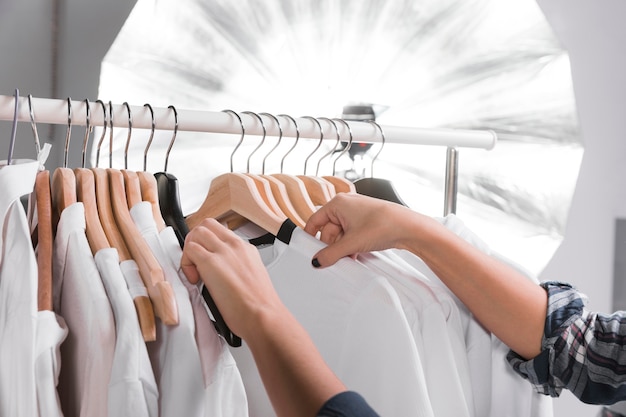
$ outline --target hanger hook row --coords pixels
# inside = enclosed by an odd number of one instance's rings
[[[103,101],[99,99],[95,102],[101,105],[103,112],[103,128],[102,133],[97,145],[96,156],[96,162],[95,166],[98,167],[99,165],[100,154],[101,146],[106,135],[107,125],[107,114],[106,107]]]
[[[352,145],[353,141],[353,134],[351,129],[349,125],[344,119],[336,118],[332,120],[334,120],[344,124],[347,129],[349,134],[349,138],[348,143],[344,149],[338,155],[333,162],[333,175],[336,175],[336,164],[339,159],[345,154],[348,152]]]
[[[385,135],[383,130],[381,126],[376,122],[372,120],[368,120],[368,123],[373,124],[379,130],[381,137],[381,146],[376,154],[372,157],[371,164],[371,171],[370,175],[373,179],[374,175],[373,173],[374,163],[376,159],[377,159],[381,152],[385,144]]]
[[[265,171],[266,161],[270,154],[274,152],[274,151],[280,144],[282,140],[283,134],[283,132],[282,127],[278,118],[272,114],[263,112],[258,114],[263,115],[271,118],[276,122],[279,132],[279,134],[278,139],[276,143],[266,155],[263,159],[262,164],[262,168],[261,173],[265,175]]]
[[[287,151],[281,160],[280,167],[280,173],[283,173],[284,163],[284,162],[286,158],[289,154],[297,145],[300,138],[300,133],[298,125],[296,121],[292,116],[285,114],[279,114],[278,117],[284,117],[290,119],[292,123],[293,123],[296,130],[296,134],[295,141],[291,148]]]
[[[83,142],[82,152],[81,165],[82,168],[85,168],[86,162],[86,150],[88,143],[89,136],[92,130],[91,123],[91,116],[89,100],[85,98],[84,102],[86,107],[86,123],[85,134]]]
[[[147,171],[147,157],[149,149],[151,146],[154,137],[156,126],[154,112],[152,106],[148,103],[144,104],[144,108],[148,108],[151,115],[151,132],[148,141],[144,150],[143,161],[143,172]]]
[[[326,117],[319,117],[319,120],[325,120],[330,123],[334,127],[336,135],[336,141],[334,146],[325,154],[319,159],[317,164],[316,171],[316,176],[319,175],[320,166],[322,161],[323,160],[327,157],[330,157],[337,147],[339,145],[340,141],[340,136],[337,124],[332,120]]]
[[[307,157],[305,160],[304,165],[304,175],[306,175],[307,169],[307,165],[309,160],[312,156],[320,147],[322,143],[324,137],[323,132],[321,125],[317,119],[311,116],[302,116],[302,118],[310,119],[312,121],[316,124],[317,124],[320,134],[320,138],[317,145],[314,149]]]
[[[235,116],[238,120],[241,128],[241,132],[239,141],[233,150],[230,156],[230,173],[234,172],[234,156],[236,152],[241,145],[243,141],[245,134],[245,128],[241,118],[238,113],[234,111],[229,109],[224,109],[226,110],[222,110],[222,112],[229,113]]]
[[[172,148],[177,137],[178,127],[178,114],[176,109],[174,105],[169,105],[167,108],[172,110],[174,116],[174,120],[175,122],[172,137],[169,144],[166,154],[164,168],[164,172],[167,172],[169,157]]]
[[[250,111],[243,111],[242,114],[247,114],[256,117],[261,125],[263,132],[262,138],[260,142],[257,146],[250,154],[248,157],[247,162],[246,172],[250,174],[250,162],[252,157],[264,143],[264,142],[266,138],[266,128],[262,118],[260,115],[254,112]]]

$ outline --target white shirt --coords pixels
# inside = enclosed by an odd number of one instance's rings
[[[307,331],[326,362],[349,389],[359,392],[381,416],[434,416],[428,401],[416,398],[416,394],[425,383],[420,377],[421,365],[412,335],[397,295],[386,279],[378,275],[351,259],[341,259],[333,266],[321,269],[312,268],[311,262],[312,256],[325,245],[297,227],[293,232],[289,245],[277,240],[272,246],[261,248],[260,252],[277,292],[286,306]],[[233,350],[246,387],[252,416],[267,416],[274,415],[247,345]]]
[[[39,417],[62,417],[63,415],[57,389],[59,375],[61,367],[61,358],[60,347],[62,343],[66,338],[68,334],[68,329],[63,318],[57,315],[52,311],[38,311],[36,342],[36,361],[35,368],[38,408],[39,410]]]
[[[510,367],[505,359],[509,349],[496,337],[483,328],[460,301],[450,292],[451,297],[457,301],[464,322],[465,338],[477,416],[499,417],[504,415],[514,417],[548,417],[553,415],[552,401],[550,397],[536,393],[531,385],[518,376]],[[489,246],[475,234],[455,215],[449,215],[442,219],[438,219],[444,226],[480,250],[515,268],[531,280],[536,281],[533,277],[517,264],[490,250]],[[429,267],[418,257],[407,251],[393,251],[400,257],[427,277],[433,286],[449,291]]]
[[[385,276],[398,294],[421,356],[429,396],[435,416],[464,416],[469,417],[475,415],[470,377],[460,319],[454,320],[455,314],[458,319],[458,309],[449,305],[447,313],[433,290],[423,281],[427,279],[417,272],[402,268],[402,264],[393,261],[382,253],[359,254],[357,259],[367,267]]]
[[[142,202],[135,205],[130,211],[131,215],[141,234],[148,244],[163,270],[165,279],[172,287],[178,308],[179,324],[172,326],[166,326],[158,317],[156,321],[157,339],[149,344],[148,349],[159,391],[159,409],[161,417],[204,417],[204,382],[200,358],[195,338],[195,325],[188,291],[179,279],[177,271],[172,267],[170,262],[160,246],[158,233],[156,229],[149,202]]]
[[[19,198],[32,192],[39,163],[35,161],[13,161],[14,165],[3,165],[0,169],[0,267],[0,416],[37,416],[37,402],[35,372],[35,357],[37,318],[37,263],[32,245],[27,218]]]
[[[69,335],[61,347],[62,366],[60,372],[58,389],[63,411],[66,417],[79,416],[90,417],[107,416],[108,388],[113,362],[116,341],[115,332],[115,323],[110,303],[85,234],[85,222],[83,203],[78,202],[69,206],[61,213],[54,244],[53,269],[53,300],[54,310],[64,318],[69,329]]]
[[[115,320],[116,332],[116,342],[111,374],[108,389],[108,413],[110,417],[158,417],[158,390],[145,343],[143,339],[136,310],[121,269],[117,250],[113,248],[105,248],[98,251],[94,257],[110,302]]]
[[[164,251],[169,257],[173,265],[178,271],[180,279],[188,290],[196,326],[196,341],[201,360],[204,379],[205,395],[205,417],[244,417],[248,416],[248,404],[244,385],[237,365],[224,339],[219,336],[210,318],[207,306],[201,294],[200,285],[191,284],[180,269],[182,254],[176,235],[171,227],[165,227],[159,235]]]

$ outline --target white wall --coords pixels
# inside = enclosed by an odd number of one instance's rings
[[[570,54],[574,85],[585,149],[580,175],[569,218],[565,241],[542,275],[542,279],[556,279],[574,283],[590,296],[592,308],[604,311],[611,310],[614,226],[615,217],[626,216],[625,186],[626,170],[626,80],[626,27],[621,23],[626,11],[626,3],[621,0],[606,0],[600,3],[589,0],[537,0]],[[60,35],[60,59],[57,98],[71,97],[76,100],[96,97],[100,62],[135,2],[118,0],[62,0]],[[50,45],[52,1],[16,0],[0,0],[0,94],[12,94],[15,87],[20,87],[22,95],[49,97],[52,86]],[[555,416],[595,417],[598,408],[581,404],[568,394],[564,394],[555,404]],[[33,157],[32,137],[28,126],[21,124],[15,157]],[[6,159],[10,123],[0,122],[0,159]],[[64,128],[56,128],[52,141],[61,144],[65,136]],[[56,145],[56,151],[47,167],[57,166],[62,158]],[[69,163],[74,166],[79,162],[78,147],[73,147],[74,151]],[[48,129],[42,128],[39,134],[47,141]]]

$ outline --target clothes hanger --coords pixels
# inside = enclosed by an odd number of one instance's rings
[[[183,247],[185,238],[189,231],[182,209],[182,206],[180,201],[178,179],[173,175],[167,172],[169,154],[176,138],[178,127],[178,117],[177,112],[174,106],[170,105],[167,109],[171,109],[174,117],[174,128],[172,137],[166,153],[164,169],[163,172],[158,172],[154,174],[157,185],[158,200],[161,215],[166,225],[172,227],[178,239],[180,246]],[[151,140],[147,144],[145,151],[144,158],[146,157]]]
[[[397,192],[391,181],[380,178],[375,178],[373,172],[374,162],[379,155],[385,143],[385,136],[383,130],[379,124],[369,119],[368,122],[376,127],[380,132],[382,143],[380,149],[372,159],[371,164],[370,178],[363,178],[359,179],[354,183],[357,193],[397,203],[406,206],[407,205],[402,199]]]
[[[74,169],[77,187],[77,201],[82,202],[84,207],[87,238],[93,255],[95,255],[99,250],[110,247],[106,234],[101,223],[97,208],[95,188],[95,182],[92,171],[85,168],[85,156],[88,139],[92,129],[91,124],[91,114],[88,100],[84,100],[86,108],[86,124],[85,135],[83,143],[82,166]]]
[[[38,283],[38,311],[49,311],[53,310],[52,285],[53,234],[52,227],[52,205],[50,185],[50,176],[48,170],[42,170],[37,173],[35,184],[35,193],[37,216],[37,245]],[[37,154],[40,155],[41,149],[36,124],[34,120],[34,113],[32,103],[32,97],[29,93],[28,100],[31,125],[33,132]]]
[[[293,145],[281,159],[280,168],[280,173],[276,174],[271,174],[271,176],[279,180],[285,187],[288,197],[300,218],[306,222],[311,215],[316,211],[315,205],[309,195],[303,180],[294,175],[284,174],[284,162],[286,158],[297,145],[300,137],[299,128],[294,118],[286,114],[282,114],[277,117],[285,117],[291,120],[295,127],[296,131],[296,137]]]
[[[355,188],[352,182],[344,178],[336,176],[336,172],[333,167],[333,175],[329,176],[322,176],[322,178],[329,182],[333,186],[335,193],[344,192],[356,192]],[[333,154],[339,145],[341,141],[339,131],[337,125],[334,120],[329,119],[324,117],[320,117],[319,119],[328,121],[334,128],[336,133],[336,142],[334,147],[326,154],[322,156],[318,162],[316,171],[316,175],[318,175],[321,163],[324,158],[329,157]]]
[[[114,219],[132,258],[137,264],[140,275],[146,287],[156,315],[161,318],[162,322],[167,325],[178,325],[178,309],[172,287],[166,280],[160,265],[134,223],[129,211],[123,175],[121,171],[109,167],[106,171],[109,182],[109,192]],[[113,138],[113,118],[112,105],[109,103],[110,113],[110,137],[111,143]]]
[[[124,168],[121,172],[124,180],[125,193],[129,211],[135,204],[142,202],[141,189],[138,176],[136,172],[128,170],[128,152],[130,144],[130,140],[132,135],[132,114],[128,102],[124,102],[122,105],[126,107],[128,116],[128,131],[124,154]]]
[[[257,118],[262,127],[263,135],[259,145],[252,151],[248,157],[247,162],[246,175],[253,179],[262,198],[269,208],[271,210],[276,214],[282,217],[286,216],[277,202],[272,191],[269,180],[261,176],[250,173],[250,163],[252,156],[264,144],[266,137],[266,127],[260,115],[250,111],[244,111],[243,114],[251,115]],[[245,130],[243,124],[241,124],[242,130],[242,134],[245,135]],[[264,174],[264,169],[262,169],[262,174]]]
[[[299,227],[304,228],[306,222],[302,219],[293,205],[290,199],[285,186],[279,179],[270,175],[266,175],[265,172],[266,161],[269,156],[280,144],[282,140],[283,132],[280,122],[276,116],[268,113],[260,113],[260,115],[264,115],[273,119],[278,127],[279,135],[277,143],[265,156],[262,163],[262,172],[261,177],[268,181],[273,195],[281,210]]]
[[[318,125],[320,133],[320,138],[318,144],[312,152],[305,158],[304,167],[304,175],[297,175],[304,183],[307,191],[313,203],[317,206],[321,206],[327,203],[334,195],[334,187],[331,191],[331,187],[327,181],[315,176],[307,176],[307,165],[308,161],[312,156],[320,147],[323,141],[324,136],[322,127],[318,120],[310,116],[303,116],[303,118],[309,119]]]
[[[107,128],[107,114],[105,104],[100,100],[95,101],[101,105],[103,112],[103,130],[97,146],[96,157],[96,167],[91,169],[78,169],[84,185],[79,187],[83,194],[83,205],[90,197],[91,189],[95,194],[95,201],[100,225],[110,246],[117,250],[120,263],[133,259],[116,224],[111,205],[109,190],[109,182],[106,170],[98,167],[100,150]],[[155,312],[149,296],[139,295],[134,295],[133,300],[143,338],[146,342],[156,340]],[[86,213],[91,210],[86,207]],[[92,186],[88,184],[93,181]]]
[[[165,222],[161,214],[161,210],[159,206],[159,202],[158,187],[156,177],[147,171],[147,153],[153,139],[156,127],[154,115],[154,112],[150,104],[146,103],[144,107],[149,109],[151,116],[151,131],[149,139],[144,152],[143,166],[143,170],[136,173],[139,181],[142,200],[150,202],[152,209],[153,217],[158,231],[161,232],[166,226]]]
[[[70,140],[72,121],[72,111],[71,98],[67,97],[68,113],[68,123],[64,151],[64,159],[63,166],[56,168],[52,176],[51,195],[53,207],[53,228],[55,233],[62,211],[70,205],[77,202],[76,187],[76,180],[73,171],[67,167],[68,159],[68,153]]]

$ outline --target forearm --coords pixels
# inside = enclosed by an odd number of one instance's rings
[[[528,279],[517,271],[485,254],[449,231],[432,219],[417,215],[410,223],[408,236],[413,236],[401,242],[400,246],[420,256],[457,297],[464,303],[479,321],[513,350],[525,358],[532,358],[540,352],[547,307],[547,295],[545,290]]]
[[[254,330],[246,339],[256,363],[267,393],[278,416],[314,416],[328,399],[346,389],[326,364],[307,333],[286,308],[261,313],[257,318],[258,323]]]

